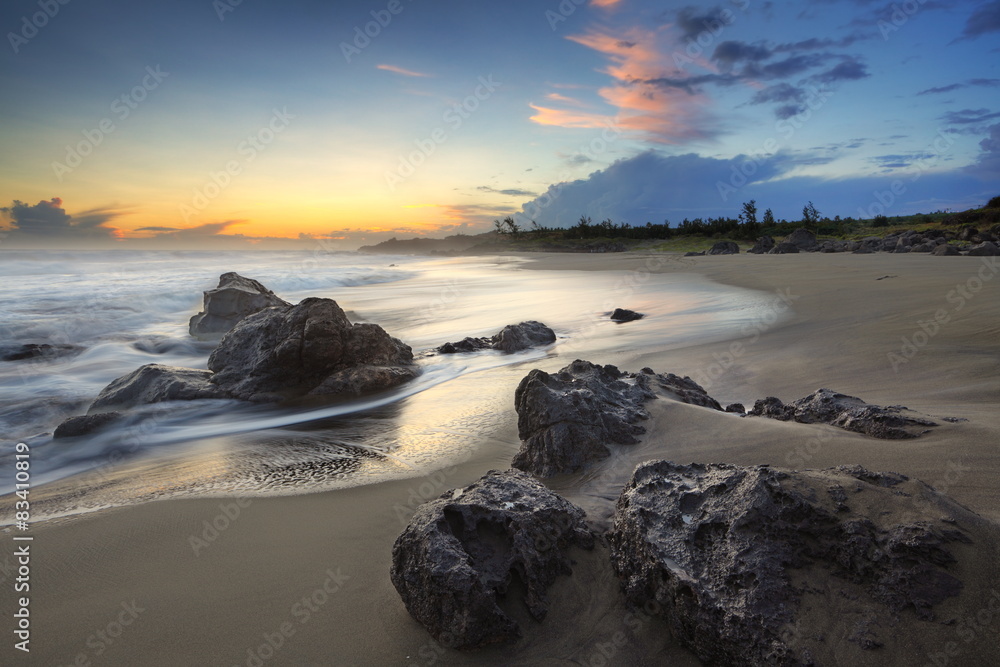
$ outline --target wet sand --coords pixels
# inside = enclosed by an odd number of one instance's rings
[[[100,512],[34,527],[31,591],[32,637],[30,656],[12,650],[9,629],[0,654],[3,664],[62,665],[428,665],[436,664],[697,665],[695,657],[674,645],[662,624],[625,608],[606,563],[606,551],[578,552],[574,576],[561,578],[553,588],[550,616],[540,624],[525,620],[526,636],[518,645],[460,655],[437,646],[407,614],[388,577],[391,546],[413,506],[451,488],[471,483],[490,468],[506,468],[518,447],[512,385],[507,413],[496,431],[480,433],[481,443],[470,460],[426,477],[310,495],[273,498],[170,500]],[[902,404],[936,418],[942,425],[916,441],[882,441],[818,426],[747,420],[665,401],[656,402],[646,438],[587,473],[553,479],[550,485],[584,507],[598,526],[607,521],[616,493],[636,462],[650,458],[816,468],[858,463],[872,469],[897,471],[929,482],[990,521],[1000,523],[1000,278],[995,258],[933,257],[925,255],[810,255],[701,257],[685,260],[622,253],[618,255],[543,255],[527,268],[616,271],[624,286],[610,296],[617,306],[628,307],[628,283],[642,280],[645,271],[697,273],[726,284],[776,293],[775,308],[791,301],[792,318],[771,326],[764,320],[737,339],[670,350],[623,350],[598,362],[692,376],[723,404],[773,395],[790,402],[824,386],[882,405]],[[968,574],[965,588],[980,596],[1000,587],[999,555],[981,554],[984,566]],[[997,653],[998,614],[973,642],[961,646],[964,665]],[[874,652],[870,664],[913,664],[912,657]],[[573,360],[569,350],[537,364],[550,372]],[[969,420],[942,423],[942,416]],[[954,606],[953,613],[977,611]]]

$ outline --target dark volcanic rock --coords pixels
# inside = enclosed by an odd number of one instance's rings
[[[937,426],[935,422],[915,416],[907,416],[902,413],[906,408],[898,406],[883,407],[869,404],[858,398],[838,393],[828,389],[821,389],[788,405],[774,397],[758,400],[747,416],[761,416],[786,421],[793,420],[802,423],[823,423],[882,439],[904,439],[917,437],[927,430],[923,427]]]
[[[733,403],[725,406],[725,412],[737,414],[743,416],[746,412],[745,406],[741,403]]]
[[[269,401],[304,394],[351,397],[392,388],[415,377],[417,373],[410,348],[375,324],[352,324],[335,301],[321,298],[309,298],[288,309],[270,308],[244,318],[222,340],[209,359],[208,367],[215,372],[210,381],[232,398],[255,401]]]
[[[685,403],[722,411],[722,406],[713,398],[698,384],[688,376],[681,377],[671,373],[653,375],[659,387],[664,390],[669,398]]]
[[[775,247],[775,242],[773,238],[765,235],[759,238],[754,245],[748,252],[754,254],[765,254]]]
[[[258,281],[244,277],[233,271],[220,275],[219,286],[204,292],[204,302],[203,311],[193,316],[189,322],[189,331],[192,336],[206,338],[221,337],[245,317],[269,307],[288,308],[290,304],[277,296]]]
[[[714,244],[708,252],[708,255],[720,255],[739,254],[740,250],[739,246],[737,243],[730,241],[721,241]]]
[[[793,254],[799,252],[799,248],[794,244],[786,242],[781,242],[767,252],[770,254]]]
[[[970,256],[995,256],[1000,255],[1000,248],[995,244],[989,241],[986,241],[969,249],[967,254]]]
[[[527,321],[514,325],[507,325],[499,332],[490,338],[482,337],[477,338],[467,337],[461,341],[446,343],[436,348],[437,352],[445,354],[464,352],[472,352],[484,349],[494,349],[510,353],[555,342],[556,338],[554,331],[542,323],[535,321]]]
[[[493,348],[506,352],[514,352],[537,346],[554,343],[556,339],[555,333],[548,326],[536,321],[527,321],[514,325],[507,325],[493,337]]]
[[[484,337],[475,338],[471,337],[467,337],[459,342],[449,342],[442,345],[437,348],[438,353],[449,354],[468,352],[472,352],[484,349],[488,349],[492,348],[492,339]]]
[[[518,579],[525,589],[524,603],[535,620],[543,620],[548,610],[547,590],[560,574],[571,574],[570,560],[566,552],[571,545],[591,549],[595,540],[584,524],[584,512],[524,473],[512,470],[502,472],[493,470],[468,487],[447,492],[439,498],[420,506],[392,548],[391,579],[410,614],[439,642],[452,648],[471,649],[491,644],[515,641],[520,635],[519,625],[499,607],[498,601],[506,596],[511,582]]]
[[[687,257],[705,256],[707,252],[703,251],[688,251],[682,256]]]
[[[93,414],[71,417],[60,424],[53,433],[53,439],[76,437],[89,434],[101,429],[123,417],[122,412],[112,411]]]
[[[631,444],[638,442],[636,436],[646,431],[635,422],[649,417],[642,403],[655,397],[649,388],[650,376],[641,374],[633,379],[613,366],[599,366],[586,361],[577,360],[553,375],[535,368],[522,380],[515,391],[515,408],[518,414],[518,432],[523,444],[511,463],[513,467],[542,476],[578,471],[593,462],[609,457],[608,443]]]
[[[784,239],[783,243],[788,243],[796,246],[801,251],[810,251],[816,248],[818,244],[816,239],[816,235],[812,232],[803,228],[798,228],[794,232]]]
[[[25,344],[0,347],[0,361],[16,361],[41,358],[52,359],[76,354],[82,351],[83,347],[70,344],[29,343]]]
[[[801,623],[807,608],[837,608],[834,625],[855,623],[858,617],[895,618],[906,608],[915,611],[918,619],[933,620],[935,606],[960,592],[964,585],[949,571],[956,560],[949,544],[971,541],[952,517],[972,515],[923,484],[894,473],[873,473],[856,466],[817,471],[788,472],[766,466],[744,467],[724,464],[680,465],[664,460],[640,464],[618,500],[613,527],[609,535],[612,560],[630,604],[662,615],[676,639],[710,665],[800,665],[837,664],[829,659],[843,627],[810,627]],[[895,633],[874,623],[858,636],[859,649],[880,646],[876,632]],[[921,512],[914,495],[937,503]]]
[[[621,323],[635,321],[643,318],[645,314],[622,308],[617,308],[611,313],[610,320]]]
[[[937,256],[954,256],[961,255],[961,253],[957,247],[947,243],[936,246],[931,252],[931,254]]]
[[[89,409],[89,414],[126,409],[140,405],[169,401],[225,398],[226,394],[218,387],[209,381],[212,375],[211,371],[168,366],[159,364],[147,364],[132,372],[113,381],[102,390]]]

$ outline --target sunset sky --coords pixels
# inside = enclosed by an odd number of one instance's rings
[[[824,215],[898,214],[979,206],[1000,190],[1000,2],[831,0],[798,2],[725,1],[716,5],[630,0],[509,0],[503,3],[416,0],[318,1],[196,0],[156,3],[115,0],[7,0],[0,11],[3,33],[0,166],[0,246],[272,247],[281,239],[330,239],[346,249],[387,238],[485,232],[494,218],[517,213],[546,225],[569,225],[582,214],[638,224],[702,216],[737,215],[741,202],[752,198],[779,217],[796,218],[810,199]]]

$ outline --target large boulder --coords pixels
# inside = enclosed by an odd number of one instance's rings
[[[170,401],[225,398],[227,393],[209,381],[213,374],[209,371],[156,364],[147,364],[132,372],[113,381],[102,390],[89,409],[89,414],[122,410],[142,405]]]
[[[957,256],[962,254],[957,247],[948,243],[944,243],[936,246],[931,252],[932,255],[939,256]]]
[[[754,254],[767,254],[771,249],[775,247],[775,240],[770,236],[765,235],[757,239],[756,243],[754,245],[748,252]]]
[[[510,353],[555,342],[556,336],[552,329],[537,321],[526,321],[515,325],[508,325],[491,337],[467,337],[461,341],[446,343],[436,348],[437,352],[447,354],[478,351],[484,349],[493,349]]]
[[[882,439],[898,439],[915,438],[927,431],[926,427],[936,426],[936,422],[913,415],[903,414],[907,409],[901,406],[884,407],[867,403],[863,400],[827,389],[821,389],[788,405],[775,397],[768,397],[757,401],[747,416],[759,416],[786,421],[794,421],[802,423],[823,423]]]
[[[781,242],[776,245],[768,251],[768,254],[790,254],[799,253],[799,247],[793,243]]]
[[[1000,248],[992,242],[988,241],[983,242],[970,248],[967,254],[970,256],[995,256],[1000,255]]]
[[[217,338],[229,331],[238,322],[249,315],[270,307],[290,307],[291,305],[276,295],[258,281],[244,277],[234,272],[221,274],[218,286],[211,290],[205,291],[203,311],[193,316],[189,323],[189,331],[191,335],[201,338]]]
[[[435,640],[446,646],[467,650],[497,643],[514,642],[520,635],[520,627],[498,604],[516,579],[525,588],[524,603],[534,619],[542,621],[548,610],[547,590],[560,574],[571,574],[568,550],[572,545],[592,549],[595,540],[584,524],[584,512],[521,471],[491,471],[470,486],[446,492],[440,498],[420,506],[393,545],[390,578],[410,614],[423,625]]]
[[[794,245],[801,251],[809,251],[813,250],[818,246],[816,236],[813,232],[803,228],[798,228],[782,242]]]
[[[110,411],[71,417],[62,422],[53,432],[53,438],[57,439],[83,436],[101,430],[118,421],[125,415],[119,411]]]
[[[708,252],[708,255],[720,255],[739,254],[740,250],[739,246],[737,243],[730,241],[721,241],[714,244]]]
[[[554,343],[556,339],[554,331],[540,322],[534,321],[527,321],[514,325],[507,325],[493,337],[493,348],[506,352],[514,352],[538,346]]]
[[[309,298],[290,308],[269,308],[244,318],[224,337],[209,359],[208,366],[214,373],[210,381],[231,397],[254,401],[271,401],[304,394],[351,397],[392,388],[415,377],[417,373],[411,348],[373,324],[352,324],[335,301],[322,298]]]
[[[982,523],[973,513],[920,482],[895,473],[872,473],[859,466],[796,472],[763,466],[707,465],[652,461],[639,465],[619,498],[609,539],[612,560],[630,604],[663,617],[675,638],[709,665],[789,665],[882,663],[900,649],[914,652],[908,641],[926,631],[954,637],[954,632],[933,621],[939,604],[961,593],[964,585],[956,576],[956,553],[969,554],[967,529]],[[881,660],[865,654],[886,642],[897,642]]]
[[[523,378],[515,391],[515,409],[518,415],[518,432],[523,444],[511,463],[513,467],[541,476],[579,471],[592,463],[610,456],[607,443],[625,445],[638,443],[637,435],[646,432],[643,426],[634,423],[649,417],[642,404],[655,396],[649,388],[649,375],[642,374],[637,378],[612,366],[599,366],[586,361],[577,360],[553,375],[536,368]]]

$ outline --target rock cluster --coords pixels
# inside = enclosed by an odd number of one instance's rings
[[[649,417],[643,404],[659,395],[686,403],[721,410],[721,406],[690,378],[669,374],[655,374],[652,369],[645,368],[637,374],[624,372],[612,365],[600,366],[586,361],[576,360],[553,375],[535,368],[522,380],[515,391],[515,409],[518,415],[518,430],[522,445],[512,461],[512,466],[543,477],[578,471],[610,455],[608,444],[628,445],[638,443],[637,436],[646,431],[638,422]]]
[[[906,408],[899,406],[884,407],[869,404],[860,399],[827,389],[820,389],[810,395],[786,405],[775,396],[757,400],[746,416],[759,416],[786,421],[796,421],[802,423],[823,423],[882,439],[903,439],[917,437],[926,431],[926,427],[937,426],[935,422],[920,417],[903,414]]]
[[[471,352],[486,349],[493,349],[510,353],[543,345],[554,343],[556,339],[554,331],[540,322],[534,321],[527,321],[514,325],[508,325],[491,337],[469,337],[457,342],[448,342],[437,348],[438,353],[447,354],[463,352]]]
[[[739,246],[735,242],[729,241],[721,241],[714,244],[711,249],[708,250],[708,255],[720,255],[739,254],[740,250]]]
[[[497,603],[506,596],[515,578],[526,588],[523,602],[534,619],[542,621],[548,610],[547,590],[559,575],[571,574],[569,547],[593,548],[594,539],[584,523],[584,512],[521,471],[493,471],[467,487],[446,492],[438,499],[421,505],[393,546],[390,578],[410,614],[441,644],[465,650],[515,640],[522,634],[518,625]]]
[[[203,311],[193,316],[189,323],[189,331],[192,336],[203,338],[217,338],[229,331],[241,320],[247,316],[270,307],[286,308],[292,305],[276,295],[258,281],[244,277],[234,272],[221,274],[218,286],[211,290],[205,291]]]

